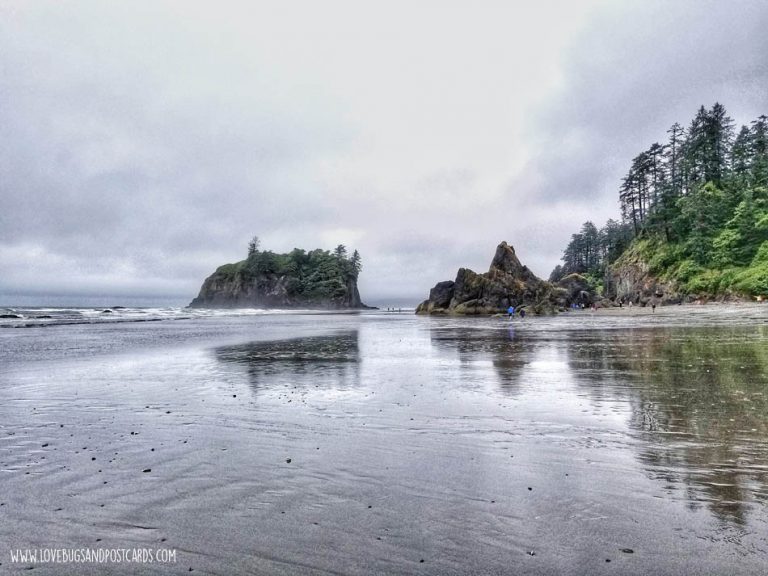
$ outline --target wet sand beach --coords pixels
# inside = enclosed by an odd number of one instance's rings
[[[551,318],[430,318],[375,312],[353,315],[217,315],[170,320],[0,329],[0,573],[69,574],[568,574],[764,574],[768,550],[768,306],[741,304],[578,311]],[[45,564],[11,562],[10,550],[43,548],[139,548],[176,550],[176,563]]]

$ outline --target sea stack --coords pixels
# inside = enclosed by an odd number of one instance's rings
[[[566,296],[565,291],[539,278],[519,261],[513,247],[503,241],[497,248],[488,272],[480,274],[466,268],[459,268],[455,281],[446,281],[438,283],[430,291],[429,298],[417,306],[416,313],[429,314],[449,314],[468,315],[505,313],[509,306],[524,307],[530,312],[538,314],[550,314],[566,305]]]
[[[348,310],[369,308],[361,301],[357,280],[360,269],[360,259],[356,251],[350,258],[340,245],[333,253],[319,249],[307,252],[297,248],[287,254],[277,254],[266,251],[256,251],[240,262],[221,266],[204,281],[198,295],[188,306],[195,308],[247,308]]]

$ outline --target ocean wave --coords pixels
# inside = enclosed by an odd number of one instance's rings
[[[213,318],[228,317],[275,315],[320,314],[339,313],[339,311],[333,311],[302,309],[261,309],[257,308],[241,309],[204,309],[182,308],[133,308],[117,306],[110,308],[54,308],[50,307],[0,308],[0,328],[24,328],[67,325],[103,324],[161,321],[170,320],[186,320],[211,317]]]

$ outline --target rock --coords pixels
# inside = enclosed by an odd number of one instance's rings
[[[599,299],[585,277],[579,274],[574,273],[566,276],[559,280],[556,285],[566,291],[565,297],[567,306],[573,303],[579,304],[590,305]]]
[[[361,300],[357,282],[357,272],[349,268],[348,263],[337,267],[330,254],[320,249],[307,253],[300,251],[301,256],[294,256],[299,260],[290,260],[294,253],[281,255],[261,253],[240,262],[221,266],[203,282],[198,296],[188,305],[193,308],[270,308],[293,309],[370,309]],[[307,264],[313,257],[315,261],[325,261],[324,267],[320,264]],[[264,262],[273,262],[267,269],[263,269]]]
[[[614,301],[626,304],[632,302],[643,306],[653,304],[661,305],[678,304],[690,299],[680,291],[680,287],[674,281],[663,281],[651,272],[650,266],[637,253],[627,252],[610,267],[606,279],[606,295]]]
[[[429,300],[435,308],[447,308],[450,304],[451,300],[453,299],[454,293],[455,282],[451,281],[444,281],[437,284],[430,291]]]
[[[429,297],[416,308],[417,313],[437,314],[444,313],[467,315],[483,315],[504,314],[510,305],[538,314],[550,314],[565,304],[564,291],[539,278],[519,261],[512,246],[503,241],[497,248],[488,271],[480,274],[466,268],[460,268],[454,282],[448,281],[438,283],[430,291]]]

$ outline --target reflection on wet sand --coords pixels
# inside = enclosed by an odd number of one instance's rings
[[[456,355],[462,365],[489,358],[496,370],[501,390],[506,394],[514,395],[519,393],[523,369],[531,362],[535,348],[529,339],[517,338],[513,327],[497,330],[468,330],[464,327],[434,328],[429,333],[432,346],[441,351]]]
[[[704,505],[721,521],[743,526],[750,507],[768,500],[768,327],[682,328],[649,328],[630,330],[571,330],[566,333],[515,334],[514,329],[469,330],[464,327],[435,328],[430,333],[432,345],[441,352],[454,354],[464,364],[489,359],[496,373],[498,386],[505,395],[521,395],[527,390],[533,366],[554,357],[565,360],[551,367],[551,378],[567,378],[596,405],[614,403],[625,406],[629,433],[637,441],[629,443],[648,474],[663,483],[666,490],[686,500],[692,511]]]
[[[743,524],[748,511],[755,501],[765,501],[768,496],[768,350],[764,342],[768,333],[765,327],[739,328],[720,328],[636,330],[619,339],[615,333],[596,332],[574,341],[569,350],[570,364],[577,381],[599,399],[611,396],[627,398],[632,408],[630,426],[641,440],[639,458],[653,476],[665,482],[671,491],[682,486],[692,510],[704,503],[723,521]]]
[[[329,335],[270,341],[258,341],[216,348],[214,352],[217,359],[225,364],[243,367],[247,372],[251,385],[256,392],[265,387],[278,387],[288,385],[300,388],[349,389],[359,385],[359,366],[360,358],[357,329]]]

